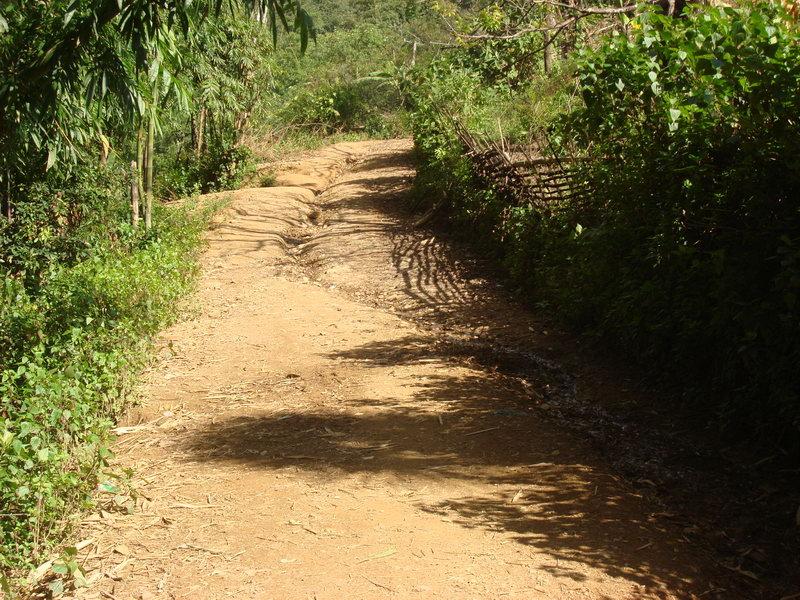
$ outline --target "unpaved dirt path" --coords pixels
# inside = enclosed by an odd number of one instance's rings
[[[93,541],[81,553],[92,587],[79,593],[82,598],[460,599],[611,599],[712,597],[719,586],[719,571],[687,542],[679,528],[615,475],[589,444],[546,417],[547,381],[517,382],[460,355],[453,345],[437,343],[443,332],[477,340],[488,330],[514,338],[547,336],[533,317],[505,298],[491,281],[465,277],[457,257],[432,236],[410,228],[397,206],[413,175],[409,141],[340,144],[284,168],[279,187],[236,192],[221,224],[209,233],[195,315],[165,332],[160,360],[149,375],[144,404],[132,412],[115,447],[117,466],[132,468],[139,497],[132,513],[105,511],[88,519],[82,534]]]

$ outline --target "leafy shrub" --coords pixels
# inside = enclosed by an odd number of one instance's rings
[[[376,72],[393,72],[409,53],[396,27],[363,23],[351,29],[337,30],[320,35],[318,44],[310,48],[302,59],[290,48],[283,48],[276,52],[274,70],[274,95],[270,103],[263,104],[255,118],[271,128],[301,128],[326,134],[342,132],[364,132],[378,136],[396,135],[404,123],[387,117],[403,111],[404,98],[397,86],[388,81],[370,76]]]
[[[53,169],[44,179],[24,185],[19,192],[25,201],[17,204],[13,223],[0,219],[0,268],[13,272],[30,288],[35,288],[55,262],[70,265],[89,256],[95,244],[120,241],[124,234],[119,227],[124,221],[124,212],[127,207],[122,199],[125,175],[114,168],[83,167],[65,175]],[[108,198],[115,198],[115,202],[109,203]]]
[[[201,191],[205,193],[217,191],[231,190],[239,188],[247,177],[255,172],[255,167],[250,149],[242,145],[223,145],[209,149],[200,162],[198,172],[198,178],[201,183]]]
[[[582,201],[554,204],[554,215],[542,215],[528,206],[510,206],[490,189],[479,190],[449,124],[439,117],[438,106],[446,106],[475,131],[491,131],[491,106],[508,106],[478,86],[463,68],[441,78],[442,66],[433,69],[413,109],[415,141],[422,160],[417,190],[428,202],[445,195],[454,219],[470,226],[490,251],[502,258],[513,278],[533,301],[544,302],[573,323],[600,333],[662,376],[681,383],[687,399],[730,431],[763,436],[796,451],[800,442],[800,380],[795,366],[800,358],[800,237],[800,161],[800,123],[800,33],[777,5],[763,4],[739,8],[689,8],[685,17],[676,20],[648,12],[631,22],[632,37],[615,36],[581,54],[577,64],[582,102],[571,106],[556,89],[545,110],[530,111],[530,131],[542,130],[542,119],[552,119],[561,105],[567,108],[550,132],[551,141],[565,152],[583,154],[582,173],[595,191]],[[514,92],[511,104],[525,105],[526,90]],[[524,123],[526,110],[515,110]]]
[[[333,90],[309,90],[305,89],[293,97],[286,105],[279,115],[279,119],[293,125],[301,125],[313,129],[333,130],[337,129],[340,121],[340,114],[335,107],[337,93]]]
[[[178,154],[159,157],[156,190],[161,197],[174,198],[188,197],[200,193],[208,193],[238,189],[248,177],[255,173],[256,168],[251,150],[246,145],[219,143],[210,147],[198,157],[185,151]]]
[[[497,2],[479,11],[461,27],[463,31],[483,30],[490,36],[484,39],[472,40],[465,37],[463,51],[454,57],[458,63],[479,73],[485,84],[493,86],[516,87],[527,85],[533,77],[543,69],[542,50],[544,39],[542,32],[534,31],[521,35],[508,37],[503,35],[508,29],[520,26],[520,19],[525,20],[539,15],[542,9],[529,6],[517,8],[512,5],[503,7]]]
[[[75,192],[87,192],[87,205],[70,209],[85,214],[79,225],[49,224],[52,214],[61,215],[64,195],[42,185],[35,188],[40,195],[20,205],[19,220],[3,226],[3,283],[0,289],[0,477],[0,504],[9,518],[0,518],[0,568],[6,570],[24,566],[39,557],[69,524],[65,517],[90,502],[90,493],[96,487],[98,472],[108,457],[108,429],[122,409],[133,377],[147,356],[145,351],[150,336],[173,317],[176,303],[192,283],[196,270],[195,251],[207,214],[171,209],[157,209],[154,229],[136,234],[125,221],[124,195],[102,195],[94,185],[87,183]],[[80,232],[95,232],[78,253],[54,240],[76,238]],[[108,210],[93,211],[93,192]],[[31,231],[47,231],[45,240],[30,240]],[[27,244],[38,251],[22,252]],[[122,219],[112,219],[116,210]]]
[[[198,176],[199,170],[199,159],[184,147],[180,152],[155,156],[155,177],[154,186],[156,196],[161,198],[176,199],[189,197],[202,193],[203,183]]]
[[[580,78],[585,105],[571,113],[558,130],[563,140],[589,150],[585,173],[596,191],[585,206],[570,206],[564,211],[564,236],[580,222],[583,231],[555,261],[548,278],[561,303],[633,351],[661,364],[674,376],[711,384],[721,401],[716,405],[726,423],[753,428],[764,426],[797,442],[800,434],[799,383],[796,367],[800,354],[798,235],[800,228],[800,122],[800,35],[777,5],[764,4],[756,7],[691,9],[686,19],[673,20],[650,12],[639,18],[633,38],[616,37],[581,59]]]
[[[363,130],[374,135],[386,134],[386,127],[383,121],[386,115],[395,111],[402,102],[398,91],[371,79],[365,79],[328,85],[315,89],[305,89],[288,101],[278,114],[279,120],[288,124],[300,126],[325,133]]]

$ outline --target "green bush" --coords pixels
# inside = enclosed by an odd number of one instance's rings
[[[563,107],[548,137],[561,152],[583,155],[580,171],[595,191],[580,201],[554,204],[552,214],[542,214],[529,206],[514,206],[475,180],[449,123],[438,117],[438,106],[448,106],[474,131],[491,133],[492,107],[505,106],[463,72],[441,77],[442,69],[432,70],[415,105],[413,117],[416,146],[422,159],[417,190],[430,202],[445,195],[454,220],[469,225],[486,248],[503,260],[513,278],[533,302],[544,303],[579,327],[597,332],[663,377],[679,382],[689,401],[730,432],[763,437],[796,451],[800,445],[800,379],[795,365],[800,361],[800,203],[800,123],[800,32],[776,4],[738,8],[689,8],[684,18],[673,19],[649,12],[631,22],[631,37],[616,36],[581,54],[577,64],[582,101],[572,106],[557,89],[543,102],[553,110],[533,110],[528,130],[537,131]],[[509,100],[523,123],[531,94],[516,90]]]
[[[673,376],[695,382],[707,405],[721,413],[722,422],[752,430],[762,427],[793,445],[800,439],[800,386],[796,366],[800,357],[800,316],[797,299],[800,288],[800,160],[800,32],[777,5],[765,4],[751,7],[690,9],[686,18],[674,20],[649,12],[640,18],[631,40],[618,36],[583,57],[579,66],[584,105],[567,116],[557,132],[562,141],[588,150],[584,174],[596,191],[583,205],[566,207],[561,218],[563,248],[555,249],[546,283],[562,306]],[[581,236],[569,236],[578,223],[583,227]]]
[[[463,49],[453,57],[455,61],[465,67],[475,70],[486,85],[508,87],[514,88],[528,85],[531,79],[543,70],[542,51],[544,37],[542,32],[534,30],[517,36],[507,37],[502,35],[509,30],[520,27],[526,20],[544,17],[542,8],[527,6],[517,8],[512,4],[503,6],[499,3],[493,3],[477,12],[462,25],[463,30],[468,31],[480,30],[496,36],[470,40],[468,36],[462,41]]]
[[[394,127],[387,122],[387,116],[395,112],[402,102],[399,92],[395,89],[370,79],[329,84],[315,89],[305,89],[290,99],[278,113],[277,118],[286,124],[298,126],[328,134],[339,132],[362,131],[372,135],[383,136],[395,134],[396,122]]]
[[[205,193],[237,189],[241,186],[245,179],[255,172],[255,166],[252,153],[248,147],[241,145],[222,145],[218,147],[213,147],[203,156],[199,164],[198,178],[201,183],[201,191]]]
[[[89,503],[100,470],[108,457],[109,428],[122,409],[133,378],[146,359],[149,338],[174,316],[176,303],[193,282],[196,271],[195,254],[207,212],[157,208],[151,232],[134,232],[126,222],[125,195],[99,190],[91,177],[80,177],[83,182],[68,193],[87,199],[86,206],[70,206],[85,217],[71,226],[49,222],[53,214],[62,214],[63,193],[41,184],[19,207],[17,220],[1,225],[3,284],[0,293],[0,501],[5,515],[0,520],[0,569],[22,568],[41,555],[69,524],[65,517]],[[68,240],[82,237],[86,242],[77,253]],[[44,240],[29,240],[32,231],[46,231]],[[94,195],[108,209],[95,212]],[[21,252],[28,245],[37,252]]]
[[[188,197],[200,193],[210,193],[238,189],[256,170],[252,152],[246,145],[219,143],[207,148],[198,158],[186,150],[175,154],[158,156],[156,190],[158,196],[166,198],[179,198]]]
[[[29,287],[34,289],[43,280],[54,263],[71,265],[90,256],[95,244],[122,243],[125,237],[124,224],[124,212],[128,209],[118,201],[107,203],[108,197],[121,198],[124,193],[125,175],[110,167],[106,169],[90,168],[77,169],[67,176],[54,170],[41,180],[22,186],[19,194],[25,200],[16,204],[13,225],[4,220],[0,221],[0,269],[11,271]]]

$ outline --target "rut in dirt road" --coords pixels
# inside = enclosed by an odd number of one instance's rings
[[[82,553],[91,585],[79,598],[211,598],[338,599],[343,598],[554,599],[735,597],[716,566],[683,537],[682,530],[615,475],[586,441],[544,417],[540,405],[564,380],[544,366],[539,377],[522,382],[481,366],[441,338],[478,340],[489,331],[510,337],[544,336],[536,319],[504,297],[494,283],[469,276],[453,253],[431,235],[411,229],[399,207],[414,175],[409,141],[341,144],[285,167],[276,188],[237,191],[219,226],[208,235],[196,315],[164,332],[162,357],[148,377],[144,404],[132,412],[116,446],[117,465],[134,469],[139,498],[132,514],[104,512],[87,520],[83,534],[92,541]]]

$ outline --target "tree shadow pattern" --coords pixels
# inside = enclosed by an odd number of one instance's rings
[[[575,563],[588,565],[641,586],[642,598],[705,592],[716,587],[709,574],[682,557],[690,548],[676,529],[615,477],[607,474],[599,463],[586,460],[593,455],[587,445],[546,420],[519,384],[498,374],[474,369],[431,345],[429,336],[415,335],[333,352],[326,356],[335,365],[342,360],[368,368],[385,370],[403,366],[459,364],[458,375],[432,374],[422,381],[413,377],[404,382],[407,393],[391,396],[365,396],[342,403],[316,404],[309,410],[239,416],[216,423],[193,433],[184,446],[193,461],[227,461],[270,469],[296,467],[328,481],[354,473],[381,474],[428,479],[433,483],[449,480],[476,483],[480,493],[431,502],[422,500],[416,503],[418,510],[449,519],[463,527],[510,533],[515,541],[551,558],[541,568],[556,577],[581,582],[585,576]],[[545,380],[533,382],[538,388],[549,385]]]
[[[457,232],[414,228],[403,198],[408,195],[408,176],[401,170],[411,162],[408,154],[377,154],[359,167],[366,177],[342,182],[350,191],[330,205],[341,217],[332,221],[325,257],[314,266],[321,271],[326,261],[383,258],[383,270],[376,269],[372,280],[357,283],[372,288],[367,297],[375,298],[375,306],[390,302],[400,316],[446,336],[453,334],[505,349],[524,348],[535,361],[558,363],[565,372],[580,372],[576,394],[563,396],[551,416],[592,441],[617,470],[643,491],[692,523],[692,542],[712,549],[735,571],[753,572],[773,582],[765,586],[746,574],[741,585],[752,586],[751,597],[770,597],[767,587],[781,588],[784,594],[797,591],[800,560],[800,530],[791,524],[800,500],[800,471],[769,469],[781,461],[746,447],[729,448],[731,442],[702,427],[703,417],[693,406],[681,406],[672,393],[650,389],[638,371],[603,350],[581,348],[583,341],[553,329],[552,324],[527,310],[504,288],[495,268],[464,246]],[[370,234],[375,244],[359,244],[358,237]],[[395,176],[381,171],[387,166],[401,168]],[[390,256],[379,247],[391,239]]]

